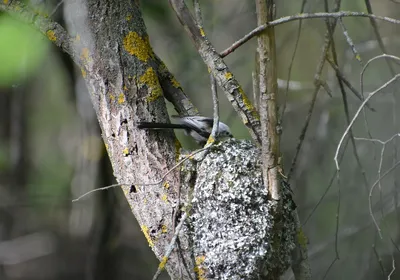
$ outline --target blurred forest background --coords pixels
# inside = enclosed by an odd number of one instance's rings
[[[32,28],[0,12],[0,279],[150,279],[157,269],[158,261],[153,255],[119,188],[100,192],[72,204],[71,200],[88,191],[114,182],[111,168],[101,137],[96,117],[81,75],[68,57]],[[395,266],[391,279],[400,279],[400,171],[390,169],[399,161],[400,140],[396,136],[386,144],[358,139],[355,142],[360,164],[358,164],[352,144],[347,144],[338,174],[333,159],[339,141],[347,126],[342,97],[333,68],[326,61],[322,77],[332,90],[332,97],[320,89],[305,140],[290,181],[309,245],[309,257],[314,279],[387,279]],[[163,60],[203,115],[212,115],[212,102],[207,69],[166,0],[141,0],[142,10],[153,49]],[[282,125],[283,130],[281,146],[285,171],[289,171],[301,130],[309,110],[315,72],[320,59],[326,28],[324,19],[302,21],[300,37],[292,67],[286,108]],[[256,27],[255,1],[232,0],[201,1],[206,34],[219,52]],[[357,62],[339,24],[334,35],[339,67],[354,87],[360,91],[360,73],[366,61],[383,52],[368,18],[344,18],[343,22],[363,62]],[[370,105],[375,111],[367,109],[354,124],[354,137],[378,139],[385,141],[400,132],[399,117],[400,91],[396,82],[373,97]],[[279,88],[282,103],[299,29],[299,20],[276,27]],[[247,94],[252,97],[252,74],[255,64],[256,39],[252,39],[225,59]],[[372,63],[364,73],[364,94],[374,91],[400,71],[399,62],[388,62],[382,59]],[[220,119],[229,125],[236,138],[250,139],[247,130],[236,115],[224,95],[220,93]],[[388,54],[400,56],[400,26],[379,20],[378,27]],[[35,1],[33,5],[64,25],[72,11],[63,9],[59,1]],[[374,14],[400,19],[400,4],[389,0],[375,0],[371,2]],[[277,17],[299,13],[303,1],[295,0],[277,1]],[[342,0],[341,10],[366,11],[366,0]],[[350,119],[362,103],[346,88]],[[306,2],[304,12],[324,11],[324,1],[311,0]],[[195,144],[181,134],[177,133],[185,148],[196,148]],[[374,186],[375,181],[389,169],[388,175]],[[380,229],[380,233],[372,220],[372,212]],[[335,1],[328,1],[331,9]],[[170,279],[165,272],[162,279]],[[364,116],[368,123],[368,131],[365,125]],[[315,207],[325,193],[324,199]]]

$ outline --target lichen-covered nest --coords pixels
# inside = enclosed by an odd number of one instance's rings
[[[291,252],[294,248],[295,226],[292,212],[295,207],[291,197],[289,186],[282,181],[282,204],[278,232],[276,236],[273,229],[273,210],[277,203],[269,199],[267,190],[263,183],[261,167],[260,151],[255,145],[248,141],[241,141],[232,139],[213,146],[204,158],[197,164],[191,211],[188,229],[192,230],[191,234],[197,274],[205,279],[259,279],[268,278],[268,274],[272,272],[276,275],[277,271],[282,273],[290,266]],[[274,244],[271,240],[275,235]]]

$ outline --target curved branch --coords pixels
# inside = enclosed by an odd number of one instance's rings
[[[234,108],[241,116],[243,122],[249,130],[251,136],[257,143],[261,143],[261,130],[259,116],[257,111],[246,95],[228,67],[212,45],[207,39],[203,30],[198,28],[184,1],[180,0],[169,0],[169,1],[182,25],[188,33],[204,62],[208,67],[216,79],[217,83],[224,91],[228,99]]]
[[[369,14],[361,12],[342,11],[340,12],[334,12],[330,13],[326,12],[314,13],[305,13],[288,16],[283,17],[259,26],[251,31],[243,37],[237,41],[232,44],[231,46],[220,53],[220,57],[224,57],[236,50],[239,47],[254,37],[258,35],[264,31],[268,28],[272,26],[276,26],[282,24],[297,20],[307,19],[324,18],[332,18],[339,19],[345,17],[364,17],[377,20],[380,20],[395,24],[400,24],[400,20],[388,17],[378,16],[373,14]]]

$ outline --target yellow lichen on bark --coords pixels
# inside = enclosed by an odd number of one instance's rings
[[[210,144],[215,142],[215,140],[213,136],[212,138],[211,134],[208,139],[206,144]]]
[[[145,62],[154,56],[150,44],[148,36],[146,36],[143,38],[139,36],[136,32],[131,31],[124,37],[123,41],[123,45],[126,51],[130,54],[137,57],[140,60]]]
[[[164,269],[166,264],[168,260],[168,257],[166,256],[165,255],[162,259],[162,260],[159,265],[159,269]]]
[[[147,226],[143,225],[141,227],[142,232],[143,232],[146,239],[147,240],[150,247],[154,247],[154,244],[150,236],[149,232],[149,228]]]
[[[49,40],[53,42],[57,40],[55,33],[53,30],[48,30],[46,33],[46,34],[49,39]]]
[[[81,55],[80,56],[83,61],[88,62],[90,57],[89,54],[89,49],[87,48],[83,48],[81,52]]]
[[[231,72],[226,72],[224,75],[227,80],[228,80],[232,79],[233,76]]]
[[[83,78],[85,78],[87,74],[86,70],[82,67],[81,66],[81,71]]]
[[[259,114],[258,114],[253,105],[246,95],[241,87],[239,87],[239,92],[242,98],[243,102],[247,109],[251,111],[253,115],[253,117],[259,120],[260,118]]]
[[[167,233],[168,229],[167,231],[167,226],[166,225],[162,225],[161,230],[162,233]]]
[[[118,103],[121,104],[125,102],[125,98],[124,93],[123,95],[122,93],[118,95]]]
[[[204,29],[202,28],[200,28],[200,33],[203,38],[205,35]]]
[[[170,185],[168,181],[167,181],[165,182],[164,182],[163,186],[165,189],[169,189]]]
[[[152,67],[149,67],[142,76],[139,77],[139,86],[142,87],[146,85],[150,93],[147,97],[146,100],[149,102],[154,101],[161,97],[162,97],[162,91],[161,87],[159,83],[158,77],[156,73],[153,69]]]
[[[172,85],[176,88],[180,88],[181,86],[178,81],[177,81],[175,77],[172,77],[171,80]]]
[[[196,279],[202,280],[206,280],[205,276],[205,272],[203,268],[200,266],[204,263],[205,259],[205,256],[199,256],[195,258],[195,269],[194,267],[195,273],[196,273],[198,278]]]
[[[302,229],[300,228],[299,232],[297,234],[297,238],[298,242],[303,248],[307,246],[308,240]]]

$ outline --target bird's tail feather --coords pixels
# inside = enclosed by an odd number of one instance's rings
[[[139,122],[138,121],[137,126],[139,129],[188,129],[187,125],[181,124],[162,123],[144,122]]]

